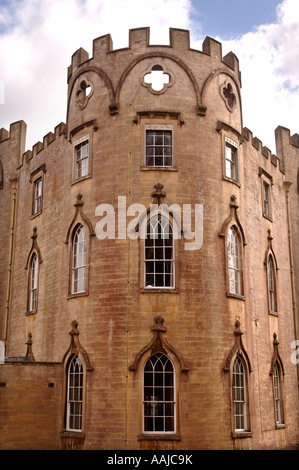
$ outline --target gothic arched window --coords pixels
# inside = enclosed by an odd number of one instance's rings
[[[173,364],[167,356],[161,353],[156,353],[149,358],[144,366],[143,397],[143,432],[148,433],[160,433],[175,432],[176,405],[175,400],[175,377]]]
[[[233,393],[234,415],[234,428],[236,432],[246,431],[247,427],[247,418],[246,379],[244,367],[242,362],[239,356],[237,356],[234,362],[233,369]]]
[[[229,293],[231,294],[242,295],[242,275],[241,266],[242,268],[241,259],[241,255],[239,235],[237,229],[233,226],[228,229],[227,236],[227,257],[228,275]]]
[[[86,288],[86,276],[87,254],[87,237],[85,228],[80,224],[75,231],[73,237],[72,265],[72,293],[80,293],[85,292]]]
[[[172,227],[167,217],[160,214],[157,214],[148,221],[146,233],[145,246],[145,288],[173,288],[175,284],[174,275],[174,248]]]
[[[76,355],[71,358],[68,369],[67,384],[66,416],[66,431],[82,431],[83,400],[83,366],[81,361],[79,357]]]
[[[33,312],[37,310],[38,290],[38,257],[36,253],[34,252],[31,258],[30,265],[29,286],[29,312]]]
[[[275,414],[276,424],[279,424],[278,425],[283,423],[283,409],[282,404],[281,383],[281,375],[279,366],[277,362],[276,362],[274,366],[273,375],[274,396],[275,408]]]
[[[276,282],[274,264],[273,258],[271,254],[270,254],[268,258],[267,266],[268,284],[269,307],[269,308],[271,312],[277,312],[277,303],[276,286]]]

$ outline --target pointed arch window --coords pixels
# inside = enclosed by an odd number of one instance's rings
[[[284,423],[283,416],[282,396],[281,385],[281,373],[280,368],[278,363],[277,361],[274,365],[273,372],[273,379],[274,397],[275,413],[276,425],[280,425]]]
[[[283,376],[285,375],[283,363],[280,356],[278,348],[279,344],[276,332],[273,335],[273,353],[270,372],[270,378],[272,376],[274,405],[275,421],[276,428],[280,428],[285,426],[284,421],[283,391]]]
[[[242,295],[241,284],[241,270],[240,247],[240,241],[237,229],[234,225],[228,229],[227,238],[227,259],[228,273],[229,293],[231,294]]]
[[[236,203],[236,197],[232,194],[230,205],[230,215],[225,221],[219,234],[219,237],[223,238],[225,242],[225,253],[226,275],[226,292],[228,297],[236,297],[244,300],[244,280],[243,276],[244,270],[244,248],[246,245],[244,232],[239,220],[237,212],[238,206]]]
[[[38,295],[37,296],[38,289],[38,258],[36,253],[33,253],[31,258],[30,265],[30,273],[29,280],[30,284],[29,289],[29,311],[34,313],[37,309],[37,305]]]
[[[268,304],[269,313],[274,315],[278,315],[278,295],[277,282],[278,284],[277,273],[278,269],[276,257],[273,250],[272,241],[273,239],[271,235],[271,231],[268,229],[268,247],[266,251],[264,262],[265,267],[266,271],[267,284]]]
[[[249,391],[249,375],[252,371],[250,360],[242,341],[242,337],[243,333],[240,328],[240,322],[237,320],[235,324],[235,343],[227,357],[224,371],[229,373],[230,380],[231,412],[232,434],[233,438],[244,438],[252,435],[250,428],[251,427],[250,420]]]
[[[244,368],[241,359],[237,356],[234,362],[233,369],[233,393],[234,415],[234,428],[236,432],[246,431],[247,427],[247,418],[246,391],[246,381]]]
[[[93,369],[90,363],[88,355],[84,348],[80,345],[79,336],[78,321],[72,320],[72,329],[69,333],[71,339],[69,347],[65,354],[63,359],[64,367],[64,395],[63,412],[64,416],[63,423],[63,431],[60,436],[66,439],[71,438],[72,448],[83,449],[84,443],[84,433],[86,406],[86,395],[88,387],[89,374]],[[69,449],[69,443],[63,441],[63,449]]]
[[[156,433],[160,433],[175,432],[175,416],[176,412],[175,393],[175,386],[174,367],[170,359],[165,355],[161,353],[156,353],[148,359],[144,367],[143,409],[143,432]]]
[[[268,260],[267,266],[268,282],[269,307],[271,312],[277,312],[276,291],[276,283],[274,271],[274,263],[272,255],[269,255]]]
[[[87,236],[86,231],[83,225],[79,225],[75,230],[73,236],[72,266],[72,292],[73,294],[85,292],[86,288],[86,277],[87,255]]]
[[[168,218],[159,213],[150,219],[147,224],[145,244],[145,288],[174,288],[175,282],[174,276],[175,270],[173,231]]]
[[[66,431],[81,431],[82,429],[83,396],[83,365],[79,357],[76,355],[71,358],[69,364],[68,371],[67,394],[66,426]]]
[[[41,252],[38,246],[37,239],[37,229],[38,228],[34,227],[32,237],[31,235],[32,243],[31,249],[27,257],[27,261],[25,267],[28,273],[27,282],[27,298],[26,315],[32,314],[37,312],[38,304],[38,299],[39,281],[40,271],[39,267],[42,262]]]

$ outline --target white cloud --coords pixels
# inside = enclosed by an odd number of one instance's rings
[[[0,32],[5,17],[6,33],[0,36],[0,80],[5,86],[5,104],[0,104],[0,127],[9,128],[10,123],[23,118],[28,125],[27,134],[27,149],[66,118],[66,107],[67,87],[66,80],[67,68],[76,49],[82,47],[92,54],[92,40],[109,32],[113,40],[114,49],[128,46],[128,30],[135,27],[150,26],[151,44],[169,44],[169,27],[190,29],[191,38],[197,37],[200,32],[200,22],[193,23],[191,18],[192,8],[191,0],[94,0],[13,0],[0,14]],[[274,130],[279,124],[288,127],[292,133],[299,132],[297,115],[299,107],[299,19],[298,0],[283,0],[277,11],[277,21],[272,24],[262,25],[253,31],[229,42],[215,37],[223,44],[223,55],[232,50],[239,58],[243,84],[242,91],[244,124],[275,153]],[[203,40],[191,46],[201,49]]]
[[[298,110],[299,106],[299,19],[298,0],[284,0],[277,9],[277,22],[260,26],[255,30],[239,38],[229,41],[222,41],[224,54],[232,50],[238,57],[242,74],[243,124],[247,127],[274,153],[276,153],[274,131],[279,124],[291,130],[291,134],[299,132]]]
[[[68,66],[71,62],[71,56],[78,48],[82,47],[92,54],[92,40],[110,32],[115,49],[128,46],[128,31],[133,27],[150,26],[151,43],[169,43],[169,27],[189,28],[190,0],[125,0],[42,0],[18,0],[14,0],[0,15],[0,32],[6,25],[5,34],[0,35],[0,81],[5,84],[5,104],[0,105],[0,126],[9,129],[10,123],[22,119],[27,123],[27,148],[31,147],[36,141],[40,140],[60,122],[65,121],[67,89],[66,79]]]

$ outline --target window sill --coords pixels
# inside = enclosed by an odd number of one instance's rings
[[[88,292],[81,292],[83,293],[78,293],[70,294],[67,296],[67,300],[70,299],[80,297],[84,297],[89,295]]]
[[[270,315],[278,317],[278,312],[272,311],[270,309],[269,314]]]
[[[90,174],[87,175],[80,178],[78,178],[72,181],[71,186],[76,184],[82,181],[92,178],[92,175]]]
[[[272,217],[267,215],[264,213],[263,212],[263,217],[271,222],[273,222],[273,221]]]
[[[84,433],[81,431],[62,431],[60,435],[61,438],[73,438],[84,439],[85,437]]]
[[[162,441],[160,440],[167,441],[174,440],[176,441],[181,440],[181,435],[174,433],[168,433],[170,434],[164,433],[166,434],[141,434],[137,437],[139,441],[143,440],[147,441],[149,440]]]
[[[38,216],[42,214],[42,210],[40,210],[40,211],[35,213],[31,215],[31,220]]]
[[[285,429],[285,424],[283,423],[278,424],[280,423],[276,423],[275,428],[275,429],[279,430],[277,429]]]
[[[178,294],[179,292],[178,290],[170,288],[163,288],[165,289],[157,288],[141,288],[140,291],[140,293],[159,293],[174,294]]]
[[[24,314],[27,316],[33,315],[37,313],[37,309],[32,311],[28,311]]]
[[[233,179],[226,176],[223,176],[223,180],[227,181],[234,184],[240,188],[241,186],[239,182],[239,181]]]
[[[235,440],[235,438],[245,438],[252,437],[252,432],[250,431],[242,431],[238,432],[234,432],[233,431],[232,436]]]
[[[157,171],[167,171],[176,172],[178,171],[176,167],[172,166],[173,167],[157,166],[141,166],[140,169],[142,171],[148,171],[152,170]]]
[[[245,296],[237,294],[229,293],[228,291],[227,296],[227,297],[232,298],[238,299],[244,301],[245,301]]]

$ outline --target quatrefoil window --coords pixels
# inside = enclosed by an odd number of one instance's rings
[[[81,109],[85,107],[86,106],[88,101],[92,94],[93,88],[92,84],[84,79],[82,80],[81,80],[80,84],[76,92],[76,102],[77,106]]]
[[[229,80],[228,80],[220,86],[220,92],[223,99],[224,100],[227,107],[231,112],[233,111],[236,105],[236,96],[234,92],[233,86]]]
[[[163,67],[159,65],[154,65],[149,72],[142,76],[142,84],[148,88],[151,92],[156,93],[164,93],[168,87],[173,85],[174,82],[173,77],[170,77],[170,74],[164,71]]]

